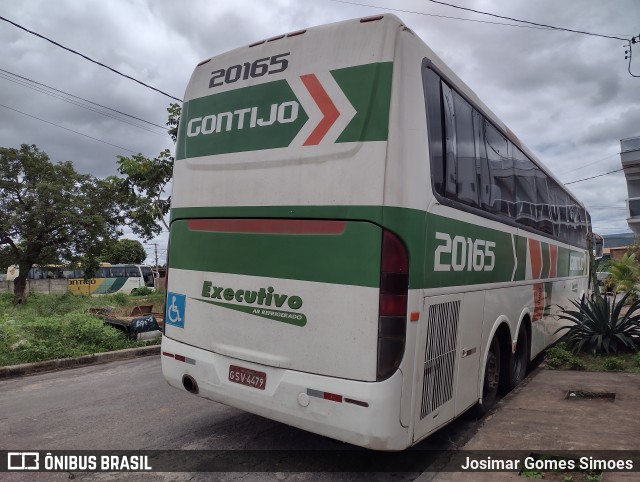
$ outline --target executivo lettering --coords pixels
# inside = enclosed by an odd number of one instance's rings
[[[273,287],[261,288],[254,290],[237,289],[214,285],[212,281],[203,281],[201,296],[208,299],[191,298],[199,301],[220,307],[298,326],[306,326],[307,319],[305,315],[297,311],[302,307],[303,301],[300,296],[276,293]],[[274,308],[284,308],[286,302],[286,308],[294,311],[288,311]],[[260,308],[255,305],[270,307],[270,309]]]

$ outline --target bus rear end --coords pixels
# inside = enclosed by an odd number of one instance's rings
[[[384,186],[395,39],[402,25],[394,16],[322,26],[269,39],[205,61],[196,68],[187,89],[179,131],[173,185],[165,326],[162,348],[162,372],[171,385],[204,397],[337,439],[377,449],[400,449],[409,445],[410,435],[400,422],[402,374],[398,369],[405,350],[409,272],[409,256],[403,238],[385,223]]]

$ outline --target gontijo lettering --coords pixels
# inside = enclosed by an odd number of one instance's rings
[[[248,120],[248,127],[252,128],[271,125],[277,122],[281,124],[294,122],[298,118],[299,108],[299,103],[295,101],[289,101],[279,104],[271,104],[269,114],[266,118],[263,113],[259,113],[258,107],[254,107],[239,109],[232,112],[223,112],[216,114],[212,114],[202,117],[197,117],[190,120],[187,127],[187,136],[192,137],[217,133],[223,131],[240,130],[244,129]]]
[[[208,280],[203,283],[201,295],[204,297],[229,301],[235,301],[242,303],[270,306],[274,303],[276,307],[280,308],[287,302],[288,307],[295,310],[300,309],[303,303],[302,299],[298,296],[293,296],[275,293],[273,287],[261,288],[257,291],[245,290],[236,290],[229,288],[215,286]]]

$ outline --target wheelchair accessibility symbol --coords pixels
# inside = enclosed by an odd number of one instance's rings
[[[167,292],[167,305],[166,309],[165,322],[171,325],[183,328],[185,319],[185,311],[186,295],[179,294],[171,292]]]

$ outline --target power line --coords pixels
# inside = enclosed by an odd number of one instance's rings
[[[508,23],[485,21],[473,19],[434,14],[424,12],[394,8],[389,7],[353,2],[345,0],[328,0],[337,3],[341,3],[350,5],[374,8],[386,10],[435,17],[452,19],[473,22],[524,28],[530,28],[548,30],[557,30],[618,40],[626,41],[628,39],[616,36],[576,30],[528,21],[472,9],[434,0],[427,0],[429,1],[438,4],[475,13],[527,24],[528,25],[519,25]]]
[[[159,125],[144,119],[126,113],[92,101],[61,90],[55,88],[43,83],[38,82],[28,78],[11,72],[0,68],[0,72],[2,72],[9,75],[46,88],[60,93],[68,96],[91,104],[111,111],[156,127],[158,127],[166,131],[166,126]]]
[[[117,145],[111,143],[82,133],[57,124],[35,116],[26,113],[16,109],[10,107],[0,103],[0,106],[12,111],[19,113],[26,116],[49,124],[71,132],[105,144],[136,154],[136,152],[127,148]]]
[[[89,106],[55,93],[48,91],[44,89],[10,77],[0,72],[0,78],[1,78],[41,93],[58,99],[76,106],[102,115],[155,134],[159,136],[163,136],[167,134],[160,133],[145,126],[142,126],[119,117]]]
[[[49,42],[69,52],[79,56],[91,62],[107,69],[121,76],[134,81],[148,88],[164,95],[179,102],[183,102],[184,101],[161,90],[143,82],[133,77],[123,73],[105,64],[95,60],[77,51],[63,45],[45,36],[33,31],[2,16],[0,16],[0,20],[4,21],[11,24],[20,29]]]
[[[548,28],[514,24],[473,19],[429,13],[410,10],[387,7],[341,0],[328,0],[336,3],[340,3],[350,5],[366,7],[398,12],[414,14],[439,18],[451,19],[471,22],[515,27],[522,28],[527,28],[549,30]]]
[[[593,179],[601,177],[615,173],[622,171],[623,171],[623,167],[619,169],[615,170],[604,173],[597,175],[581,179],[576,180],[569,182],[565,182],[564,185],[568,185]]]
[[[621,153],[616,153],[610,155],[606,157],[589,163],[581,166],[558,172],[554,172],[554,174],[558,176],[567,173],[579,170],[601,162],[615,156],[619,155]]]
[[[453,8],[498,18],[527,24],[545,28],[563,31],[580,34],[605,38],[626,41],[628,39],[620,37],[602,34],[554,26],[515,18],[491,13],[451,4],[437,0],[428,0],[429,2],[446,6]]]

